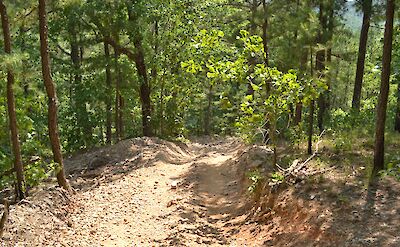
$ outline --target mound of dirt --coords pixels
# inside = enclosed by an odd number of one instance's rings
[[[238,176],[243,176],[244,188],[249,185],[246,173],[257,168],[266,179],[260,183],[258,189],[252,196],[252,205],[247,218],[246,226],[240,228],[238,235],[243,240],[242,244],[251,243],[256,246],[400,246],[400,183],[392,178],[384,178],[374,187],[366,187],[364,181],[354,173],[350,175],[339,169],[326,169],[327,173],[317,173],[313,176],[305,177],[292,183],[273,187],[269,186],[271,174],[280,170],[275,167],[271,166],[272,154],[269,150],[259,146],[253,146],[245,149],[234,162],[238,168]],[[311,172],[314,168],[312,163],[303,169]]]
[[[55,235],[61,238],[62,232],[67,230],[71,223],[68,218],[69,214],[73,212],[76,208],[76,206],[73,202],[73,197],[60,188],[52,186],[52,187],[44,189],[37,189],[38,192],[34,193],[28,200],[21,200],[18,204],[10,206],[9,219],[5,226],[5,230],[2,240],[2,246],[45,246],[52,245],[50,239],[54,239]]]

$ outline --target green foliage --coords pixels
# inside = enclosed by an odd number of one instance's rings
[[[259,170],[255,170],[246,173],[246,177],[251,181],[250,187],[249,185],[248,190],[251,194],[252,193],[256,192],[257,188],[261,185],[261,181],[262,182],[264,178],[260,171]]]
[[[391,176],[395,178],[400,181],[400,156],[395,156],[397,157],[393,157],[391,161],[387,164],[386,169],[380,172],[380,175],[383,176]]]
[[[271,174],[271,180],[270,184],[271,186],[274,185],[278,185],[282,183],[283,183],[285,178],[283,174],[279,172],[275,172]]]
[[[26,170],[25,175],[26,182],[29,187],[32,187],[37,185],[44,180],[55,174],[58,166],[54,163],[52,163],[48,164],[40,160],[37,161],[30,164],[25,167]]]
[[[362,135],[370,135],[375,125],[375,111],[379,90],[381,66],[382,29],[371,27],[366,59],[361,112],[356,114],[350,111],[356,54],[358,50],[358,35],[343,26],[344,0],[334,1],[334,28],[330,33],[320,23],[318,12],[320,1],[266,1],[267,16],[262,7],[248,9],[252,3],[232,4],[218,0],[196,1],[183,0],[173,1],[134,1],[134,5],[126,1],[74,0],[51,1],[48,6],[49,40],[53,80],[57,88],[59,112],[58,121],[63,151],[69,153],[105,144],[107,101],[111,98],[112,134],[115,135],[116,90],[115,85],[118,80],[125,105],[123,109],[124,138],[136,137],[142,134],[141,84],[134,61],[121,53],[118,59],[114,57],[115,50],[110,44],[111,89],[106,85],[104,45],[104,37],[109,37],[134,55],[137,50],[137,40],[141,40],[150,88],[151,111],[151,125],[155,134],[165,138],[186,140],[188,136],[205,134],[207,123],[210,134],[237,135],[249,142],[264,141],[263,135],[269,134],[271,148],[275,149],[282,137],[295,145],[304,142],[309,104],[323,93],[329,95],[326,128],[332,131],[334,149],[338,152],[351,150],[351,138],[344,137],[344,133],[359,128]],[[10,56],[0,52],[0,126],[4,131],[0,132],[0,173],[9,170],[12,166],[6,106],[6,69],[12,68],[16,77],[15,90],[17,114],[24,164],[33,156],[39,156],[43,160],[51,160],[47,130],[47,101],[41,75],[37,19],[29,11],[37,6],[31,1],[9,2],[13,52]],[[397,103],[395,93],[399,79],[399,27],[396,28],[393,50],[393,72],[388,114],[388,128],[392,128]],[[26,165],[27,184],[33,185],[46,178],[56,167],[40,162]],[[326,63],[326,69],[321,76],[315,72],[315,51],[329,48],[333,54]],[[299,102],[303,105],[303,120],[297,125],[293,126],[293,109]],[[268,16],[266,40],[269,51],[264,51],[262,27]],[[0,187],[9,184],[13,177],[0,178]],[[78,48],[78,61],[73,61],[72,47]],[[319,33],[324,33],[323,42],[316,42]],[[332,2],[322,1],[324,6]],[[276,174],[277,182],[281,178]]]

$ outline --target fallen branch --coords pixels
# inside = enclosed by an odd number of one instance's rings
[[[314,158],[318,155],[319,151],[319,145],[322,141],[322,137],[325,132],[326,131],[322,131],[318,138],[318,140],[316,144],[315,145],[315,150],[313,154],[304,161],[305,162],[300,163],[300,160],[296,159],[289,168],[285,169],[282,171],[285,178],[292,177],[293,177],[297,178],[300,171]]]
[[[2,238],[4,230],[5,224],[7,222],[9,215],[9,204],[8,200],[5,199],[3,203],[4,205],[4,212],[2,217],[0,221],[0,238]]]

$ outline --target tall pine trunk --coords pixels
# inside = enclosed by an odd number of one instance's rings
[[[110,57],[109,46],[105,41],[104,43],[104,51],[106,62],[106,86],[107,90],[106,101],[106,142],[107,144],[111,144],[112,134],[112,101],[111,97],[112,85],[112,79],[110,65]]]
[[[312,155],[312,142],[314,123],[314,115],[315,101],[313,100],[311,100],[309,110],[309,124],[307,133],[308,137],[308,141],[307,150],[308,154]],[[314,76],[313,63],[313,50],[311,45],[310,48],[310,74],[312,78]]]
[[[323,130],[323,120],[326,108],[326,97],[325,93],[321,93],[317,101],[318,103],[317,122],[318,127],[321,133]],[[318,50],[316,54],[316,71],[318,72],[318,76],[321,78],[325,77],[325,50]]]
[[[50,61],[48,49],[48,31],[46,15],[46,0],[39,0],[39,5],[38,9],[39,19],[40,47],[43,80],[48,98],[48,128],[49,134],[53,155],[54,162],[58,164],[57,172],[57,176],[58,184],[66,190],[70,191],[70,187],[67,180],[65,176],[63,160],[59,135],[58,131],[57,114],[57,98],[55,86],[52,79],[51,74],[50,65]]]
[[[373,175],[375,175],[384,168],[384,137],[386,117],[389,89],[389,83],[391,68],[392,49],[393,31],[393,25],[395,4],[394,0],[387,0],[386,13],[386,20],[384,37],[384,41],[382,61],[382,66],[381,81],[380,92],[377,109],[376,129],[375,138],[374,160],[374,164]]]
[[[12,70],[8,68],[7,75],[7,103],[9,120],[11,139],[13,153],[14,159],[14,168],[16,173],[17,181],[16,185],[17,197],[20,201],[25,198],[25,189],[24,170],[22,162],[19,137],[19,133],[16,114],[15,105],[15,98],[13,89],[14,81],[14,75]],[[9,26],[9,23],[6,6],[4,4],[2,0],[0,0],[0,10],[4,42],[4,49],[6,54],[11,54],[11,38]]]
[[[353,94],[352,105],[353,110],[358,112],[360,109],[361,94],[363,81],[364,69],[365,59],[367,47],[368,35],[370,24],[371,13],[372,5],[372,0],[364,0],[362,4],[363,6],[363,21],[360,36],[359,43],[359,47],[357,63],[357,67]]]
[[[118,143],[121,139],[121,126],[120,122],[121,118],[120,117],[121,111],[121,107],[120,102],[121,104],[120,97],[121,99],[120,89],[121,75],[118,61],[119,57],[119,51],[116,49],[114,49],[114,54],[115,82],[116,91],[115,94],[115,125],[116,129],[115,138]]]
[[[321,29],[318,34],[317,41],[320,44],[325,45],[326,43],[326,31],[328,24],[328,22],[325,11],[326,11],[325,6],[323,2],[320,2],[319,7],[319,20],[321,27],[322,31]],[[325,67],[326,51],[325,49],[321,49],[316,52],[316,56],[315,67],[318,74],[318,77],[321,78],[325,77]],[[321,93],[321,94],[317,101],[318,106],[317,119],[317,124],[320,131],[321,133],[323,129],[323,119],[325,111],[326,105],[326,101],[324,93]]]

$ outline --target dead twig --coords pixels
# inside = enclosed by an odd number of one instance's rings
[[[319,145],[322,141],[322,137],[325,132],[326,131],[322,131],[320,135],[318,136],[318,140],[316,144],[315,145],[315,152],[304,161],[305,162],[300,163],[300,160],[296,159],[289,168],[285,169],[282,171],[285,178],[291,177],[295,177],[296,178],[300,176],[298,175],[303,168],[314,158],[318,155],[319,151]],[[281,167],[280,170],[282,170]]]

